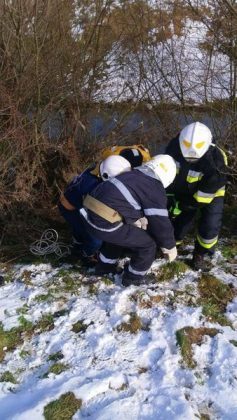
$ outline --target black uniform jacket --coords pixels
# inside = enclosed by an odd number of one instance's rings
[[[225,192],[227,159],[224,152],[218,147],[215,144],[211,145],[207,152],[196,162],[187,162],[182,155],[179,143],[179,135],[171,141],[166,148],[166,153],[172,156],[176,162],[177,170],[177,174],[175,180],[167,189],[167,193],[173,193],[179,200],[196,206],[199,204],[210,204],[215,197],[224,196]]]
[[[168,216],[167,205],[167,200],[164,188],[160,181],[142,172],[138,168],[132,171],[124,173],[116,177],[102,183],[95,188],[90,194],[97,199],[120,213],[123,218],[123,223],[132,224],[138,219],[144,216],[148,219],[148,231],[155,241],[157,246],[169,249],[173,248],[175,244],[173,229],[172,225]],[[91,211],[87,209],[88,218],[88,222],[100,230],[110,231],[116,234],[116,227],[119,228],[120,222],[112,224]]]

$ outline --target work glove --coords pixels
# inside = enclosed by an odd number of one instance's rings
[[[169,262],[171,262],[175,260],[177,256],[177,250],[176,246],[171,249],[161,248],[161,249],[163,253],[165,258],[168,259]]]
[[[146,217],[143,217],[139,219],[135,222],[134,223],[135,226],[144,230],[146,230],[147,229],[148,221]]]
[[[196,209],[200,206],[199,205],[193,197],[187,197],[189,198],[183,197],[179,200],[181,201],[175,200],[177,199],[173,196],[170,196],[169,198],[168,205],[169,203],[169,208],[168,208],[170,216],[173,218],[175,218],[181,214],[182,212],[195,210]]]
[[[169,215],[173,218],[177,217],[180,213],[181,215],[182,209],[180,207],[180,203],[176,198],[174,194],[169,194],[167,195],[168,201],[168,207]]]
[[[179,201],[176,201],[174,198],[174,202],[172,204],[169,209],[169,214],[170,212],[171,216],[175,218],[176,217],[180,215],[182,211],[182,209]]]

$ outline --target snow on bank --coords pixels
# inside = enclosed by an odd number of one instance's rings
[[[10,370],[18,383],[0,382],[0,420],[11,420],[42,419],[45,405],[71,390],[76,397],[83,399],[82,408],[74,415],[73,420],[85,418],[106,420],[113,419],[157,419],[161,420],[182,419],[194,420],[207,413],[211,419],[230,419],[237,418],[237,347],[229,341],[237,339],[236,323],[235,329],[208,322],[202,314],[202,308],[196,305],[189,306],[181,301],[174,302],[175,291],[186,291],[195,297],[197,293],[197,274],[189,270],[180,278],[175,278],[170,282],[125,288],[121,287],[119,278],[112,284],[101,280],[94,284],[81,283],[87,279],[77,270],[72,271],[69,266],[54,268],[49,264],[15,266],[13,272],[14,282],[0,288],[0,319],[6,331],[19,324],[19,313],[23,313],[26,320],[35,324],[44,314],[54,314],[54,329],[29,336],[12,352],[8,352],[0,366],[0,374]],[[205,336],[202,345],[193,345],[193,356],[198,366],[194,369],[185,368],[180,351],[176,341],[176,331],[186,326],[199,327],[216,327],[220,332],[214,337]],[[142,326],[135,334],[122,330],[121,326],[129,320],[129,315],[135,313],[139,316]],[[61,361],[66,369],[57,375],[49,371],[53,363],[48,357],[59,352],[63,355]],[[237,278],[216,266],[212,271],[227,283],[231,283],[237,288]],[[227,307],[227,315],[232,322],[236,322],[237,299]],[[84,327],[79,333],[71,328],[80,320]],[[68,282],[74,282],[71,290],[65,288],[65,278],[68,274]],[[155,261],[153,271],[158,268],[161,262]]]

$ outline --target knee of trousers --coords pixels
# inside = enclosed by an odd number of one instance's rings
[[[151,254],[151,255],[155,257],[157,248],[157,246],[155,242],[153,242],[150,247],[149,250]]]
[[[219,216],[221,217],[214,217],[210,219],[206,220],[205,219],[198,223],[198,228],[197,230],[199,235],[205,238],[209,239],[213,238],[218,235],[221,228],[222,220],[222,215]]]
[[[155,259],[156,251],[157,248],[155,242],[152,240],[150,243],[149,247],[140,247],[138,252],[131,258],[130,265],[133,269],[140,271],[145,271],[149,269]]]
[[[144,254],[144,257],[151,256],[151,257],[156,255],[157,246],[154,240],[151,237],[151,240],[139,248],[139,254]]]

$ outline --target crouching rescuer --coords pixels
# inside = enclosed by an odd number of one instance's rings
[[[58,205],[59,211],[70,227],[73,237],[73,242],[71,252],[73,256],[80,258],[84,265],[89,267],[95,265],[97,258],[97,252],[100,248],[102,244],[101,240],[94,237],[87,232],[83,224],[79,210],[82,206],[84,196],[92,191],[97,185],[111,177],[115,176],[125,171],[140,165],[145,162],[151,159],[149,150],[142,145],[134,145],[130,146],[114,146],[106,148],[102,152],[101,160],[88,168],[83,172],[73,178],[71,182],[67,185],[66,190],[61,195]]]
[[[79,212],[79,209],[82,208],[84,196],[89,193],[98,185],[103,181],[107,181],[111,177],[118,175],[123,172],[131,170],[131,165],[129,161],[119,155],[114,156],[112,155],[103,160],[98,166],[98,175],[94,175],[94,166],[85,170],[83,173],[75,177],[68,186],[65,192],[61,195],[59,204],[58,205],[60,213],[68,223],[72,230],[74,241],[73,252],[87,267],[92,266],[97,262],[96,253],[102,244],[101,240],[90,234],[85,228],[82,217]]]
[[[97,275],[116,273],[118,260],[124,250],[128,250],[132,255],[129,265],[125,266],[122,281],[124,286],[141,283],[155,258],[157,247],[161,249],[164,255],[171,261],[175,259],[177,255],[173,227],[168,215],[165,188],[174,181],[176,173],[176,166],[173,158],[167,155],[157,155],[150,161],[132,171],[121,174],[97,186],[85,199],[80,213],[84,218],[88,231],[103,242],[99,257],[99,262],[94,270]]]

